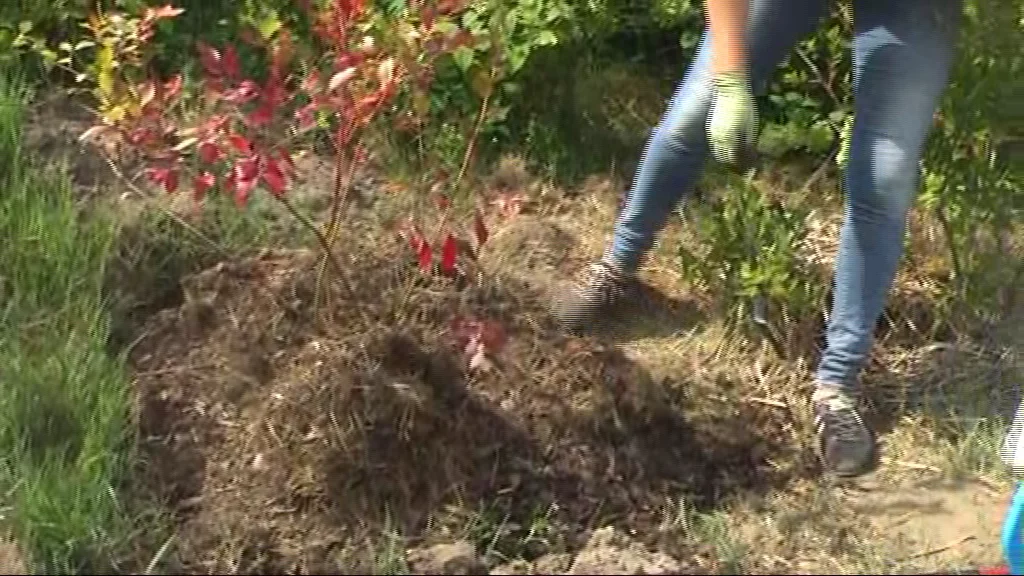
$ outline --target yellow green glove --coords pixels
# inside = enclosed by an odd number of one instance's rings
[[[755,100],[746,74],[741,72],[718,73],[714,78],[714,93],[708,121],[708,135],[712,155],[718,162],[735,167],[744,167],[752,160],[755,151],[758,117]]]

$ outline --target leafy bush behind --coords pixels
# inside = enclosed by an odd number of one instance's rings
[[[639,158],[641,147],[696,48],[704,24],[702,0],[473,0],[463,24],[489,41],[480,49],[466,49],[438,68],[430,103],[434,129],[413,142],[387,135],[390,144],[399,148],[417,146],[435,151],[450,172],[456,169],[479,107],[478,77],[495,64],[487,58],[500,53],[501,88],[491,96],[481,134],[485,159],[511,150],[521,153],[543,174],[568,184],[593,172],[613,170],[628,177]],[[943,222],[952,274],[947,285],[947,303],[967,302],[972,310],[992,313],[995,292],[1020,279],[1022,267],[994,265],[1011,250],[1009,239],[1024,207],[1018,142],[1024,135],[1024,58],[1018,48],[1024,21],[1024,0],[965,0],[965,20],[955,66],[922,167],[922,193],[919,207]],[[780,159],[799,157],[844,163],[852,117],[851,66],[852,2],[836,1],[817,32],[805,39],[777,70],[760,104],[765,121],[760,147],[766,157]],[[235,3],[177,0],[186,13],[158,34],[164,66],[194,66],[194,43],[200,38],[216,43],[236,41],[246,30],[268,35],[285,21],[302,29],[301,11],[294,0],[244,0]],[[83,20],[93,0],[63,0],[57,4],[19,0],[0,9],[0,51],[14,40],[26,19],[50,37],[66,33]],[[701,225],[699,235],[713,245],[717,236],[728,235],[728,225]],[[703,275],[711,279],[722,264],[748,256],[730,253],[706,265]],[[751,277],[764,279],[765,286],[780,286],[780,279],[748,262]],[[381,11],[405,10],[407,0],[370,0]],[[145,0],[106,0],[103,5],[134,9],[146,4]],[[258,55],[242,52],[244,66],[259,69]],[[716,202],[740,202],[727,194]],[[414,155],[398,153],[396,159]]]

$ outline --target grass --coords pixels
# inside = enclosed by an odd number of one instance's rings
[[[103,291],[104,270],[117,232],[115,222],[100,218],[83,219],[73,197],[69,180],[63,172],[39,167],[20,148],[23,114],[30,95],[24,78],[8,71],[0,77],[0,235],[6,240],[0,246],[0,378],[3,387],[0,399],[0,497],[10,512],[6,521],[35,570],[50,572],[89,571],[115,567],[132,525],[117,494],[131,454],[131,439],[125,433],[128,420],[128,380],[123,360],[107,353],[110,320]]]

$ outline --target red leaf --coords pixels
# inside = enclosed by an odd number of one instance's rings
[[[442,249],[441,268],[444,273],[454,273],[458,250],[458,244],[454,236],[450,233],[446,236]]]
[[[476,43],[476,39],[470,31],[463,29],[449,35],[445,40],[444,47],[446,51],[453,51],[458,48],[463,46],[473,48]]]
[[[181,74],[178,74],[173,77],[164,83],[163,89],[164,91],[164,98],[167,100],[173,100],[180,94],[183,86],[183,78]]]
[[[184,9],[175,7],[170,5],[165,5],[165,6],[153,8],[147,8],[144,14],[144,20],[154,21],[159,19],[176,17],[177,16],[184,12]]]
[[[320,93],[320,76],[318,71],[314,70],[302,81],[301,86],[302,90],[308,94],[313,95]]]
[[[439,13],[447,15],[464,9],[466,4],[466,0],[441,0],[438,3],[437,10]]]
[[[223,154],[219,147],[214,142],[208,141],[203,141],[198,146],[198,151],[201,161],[208,164],[214,163],[221,159]]]
[[[247,206],[248,199],[257,182],[254,180],[246,180],[244,181],[238,181],[235,186],[235,196],[236,204],[241,207]]]
[[[488,353],[497,353],[501,351],[507,342],[507,338],[504,328],[501,323],[493,320],[481,320],[476,318],[457,317],[452,322],[449,332],[454,339],[457,346],[470,356],[477,354],[482,347]]]
[[[237,134],[231,134],[229,137],[229,141],[235,149],[244,154],[250,154],[252,151],[252,144],[248,139],[241,135]]]
[[[245,80],[240,83],[238,87],[227,92],[223,97],[227,102],[238,105],[246,103],[251,101],[260,95],[260,88],[253,80]]]
[[[247,124],[252,127],[260,127],[270,123],[273,118],[273,108],[268,105],[263,105],[258,108],[247,115],[245,119]]]
[[[433,258],[432,251],[430,244],[424,240],[424,241],[419,242],[418,258],[419,266],[423,271],[429,271],[431,268]]]
[[[176,191],[178,187],[179,175],[177,170],[172,169],[168,173],[167,177],[164,182],[164,187],[167,193],[172,193]]]
[[[237,78],[240,73],[240,67],[239,58],[236,50],[233,45],[229,45],[225,48],[222,60],[222,68],[225,74],[230,78]]]
[[[490,353],[497,353],[502,349],[507,341],[507,336],[501,323],[494,321],[486,320],[481,322],[480,335],[480,343],[485,346]]]
[[[166,179],[169,172],[168,168],[155,168],[148,168],[145,172],[147,177],[153,182],[158,184],[162,184]]]
[[[474,234],[476,242],[477,250],[486,242],[489,237],[489,233],[484,221],[483,217],[480,211],[476,209],[474,217]]]
[[[348,83],[351,79],[355,77],[357,70],[355,67],[348,67],[338,72],[332,76],[328,83],[328,91],[332,92],[336,90],[340,87]]]
[[[135,128],[127,135],[127,139],[133,146],[142,146],[153,138],[153,133],[151,129],[147,128]]]
[[[243,181],[252,181],[254,184],[258,175],[258,162],[256,158],[246,158],[238,160],[233,169],[235,175],[239,183]]]
[[[167,193],[172,193],[177,189],[178,183],[178,170],[170,168],[149,168],[146,172],[149,179],[155,183],[162,185]]]
[[[215,184],[215,179],[214,175],[208,172],[203,172],[194,179],[193,188],[193,192],[195,200],[202,200],[207,190]]]
[[[205,71],[210,75],[214,77],[218,77],[223,75],[223,67],[222,58],[220,52],[211,46],[200,41],[197,46],[200,53],[200,61]]]
[[[316,124],[316,118],[315,114],[317,110],[318,106],[316,103],[310,103],[300,108],[295,112],[295,116],[300,128],[306,129],[310,128]]]
[[[433,27],[436,16],[436,9],[432,6],[428,5],[422,10],[420,15],[423,27],[426,31],[430,31]]]
[[[287,181],[276,160],[272,159],[267,159],[265,165],[263,173],[263,179],[273,194],[279,197],[284,193],[287,187]]]
[[[225,183],[225,188],[230,191],[234,191],[236,204],[243,208],[246,205],[250,194],[256,185],[258,172],[257,162],[255,158],[245,158],[236,162],[230,174]]]

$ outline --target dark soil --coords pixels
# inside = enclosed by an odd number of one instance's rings
[[[178,524],[178,570],[189,572],[316,572],[366,569],[345,553],[354,542],[387,527],[413,539],[428,536],[449,505],[475,509],[483,503],[498,503],[511,522],[524,526],[537,509],[555,510],[553,522],[574,528],[561,540],[566,547],[581,547],[587,529],[610,522],[641,534],[654,534],[662,506],[685,495],[699,507],[709,507],[738,490],[766,490],[786,479],[765,461],[787,449],[778,419],[758,405],[740,405],[719,415],[690,414],[685,381],[656,381],[613,347],[592,339],[569,338],[557,331],[530,289],[506,278],[498,285],[484,278],[472,284],[422,276],[401,247],[385,241],[351,246],[346,258],[354,295],[335,282],[318,314],[312,309],[317,261],[310,252],[277,252],[237,263],[224,263],[183,280],[184,304],[151,317],[131,355],[137,381],[137,412],[143,441],[145,485],[175,510]],[[457,316],[499,321],[509,336],[492,372],[470,371],[448,328]]]

